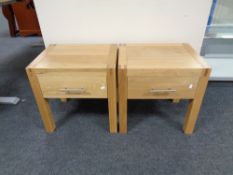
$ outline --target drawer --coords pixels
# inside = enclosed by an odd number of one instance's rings
[[[106,72],[68,72],[70,71],[64,72],[59,72],[43,72],[37,73],[37,77],[44,97],[47,98],[107,98]]]
[[[151,77],[128,77],[128,98],[131,99],[171,99],[175,98],[180,99],[191,99],[194,97],[199,77],[183,77],[161,76],[155,77],[149,76]]]

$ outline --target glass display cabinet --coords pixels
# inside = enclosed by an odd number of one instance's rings
[[[210,79],[217,80],[233,80],[233,0],[213,0],[213,2],[208,23],[205,34],[201,51],[201,55],[205,57],[210,65],[213,67],[212,78]]]

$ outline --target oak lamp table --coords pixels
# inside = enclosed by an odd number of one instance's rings
[[[41,53],[26,69],[35,98],[39,109],[44,126],[47,132],[52,133],[55,129],[55,124],[49,104],[47,99],[55,99],[88,98],[107,98],[108,100],[110,133],[114,133],[117,132],[117,121],[116,98],[116,72],[117,50],[117,45],[51,45]]]
[[[186,44],[129,44],[120,46],[119,52],[118,69],[119,117],[119,125],[120,133],[127,133],[127,99],[172,99],[175,101],[182,99],[189,99],[190,102],[183,126],[184,134],[190,134],[193,132],[200,108],[203,97],[208,83],[208,79],[211,71],[211,69],[203,59],[194,51],[190,45]]]

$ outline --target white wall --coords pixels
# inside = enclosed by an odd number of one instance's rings
[[[114,43],[137,42],[187,42],[192,44],[195,49],[200,50],[211,5],[212,0],[71,0],[67,1],[61,0],[34,0],[36,7],[45,43],[47,45],[51,43]]]

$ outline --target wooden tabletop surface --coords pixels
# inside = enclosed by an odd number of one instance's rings
[[[29,66],[36,69],[90,69],[106,69],[111,52],[111,46],[113,45],[73,45],[67,44],[69,45],[54,45],[50,46],[35,59]]]
[[[206,65],[205,61],[200,57],[196,53],[189,45],[185,44],[128,44],[127,46],[126,44],[125,56],[127,64],[127,69],[161,69],[165,68],[172,69],[186,68],[184,69],[191,68],[201,68]]]

